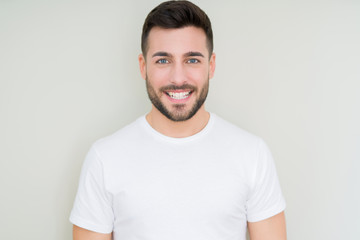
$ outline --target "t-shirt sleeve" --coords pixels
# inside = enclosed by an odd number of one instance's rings
[[[110,194],[105,190],[104,176],[103,172],[104,170],[103,165],[99,158],[98,154],[93,146],[88,153],[83,164],[80,177],[79,185],[73,208],[70,215],[70,222],[78,226],[95,232],[104,233],[111,233],[113,230],[113,224],[114,216],[112,208],[112,199]]]
[[[251,222],[255,222],[263,220],[275,215],[281,212],[285,209],[286,205],[284,198],[282,194],[274,162],[271,154],[267,146],[264,141],[260,140],[258,151],[257,162],[254,171],[251,187],[251,191],[246,205],[247,211],[247,221]]]

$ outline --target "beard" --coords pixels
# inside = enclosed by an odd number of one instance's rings
[[[191,90],[192,94],[196,94],[199,90],[197,87],[187,84],[181,86],[169,85],[160,88],[158,94],[149,81],[146,75],[146,85],[148,96],[153,105],[166,117],[170,120],[177,122],[186,121],[193,117],[204,103],[206,99],[208,93],[209,85],[209,78],[206,82],[200,91],[199,97],[195,101],[193,105],[190,110],[186,110],[186,104],[172,104],[171,109],[167,108],[162,102],[160,98],[164,91],[171,90]]]

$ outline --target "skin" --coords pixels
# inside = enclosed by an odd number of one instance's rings
[[[173,101],[164,93],[159,90],[163,86],[180,86],[187,84],[196,87],[198,91],[193,92],[190,97],[180,103],[184,106],[180,114],[185,114],[190,111],[201,94],[201,90],[207,85],[209,80],[214,76],[215,66],[215,53],[209,54],[206,44],[206,35],[202,29],[194,27],[186,27],[178,29],[163,29],[155,26],[150,32],[148,40],[149,46],[146,56],[139,54],[139,64],[142,77],[151,84],[163,105],[171,112],[177,111],[176,107],[177,103]],[[153,105],[151,110],[146,118],[150,125],[159,132],[167,136],[174,137],[187,137],[195,134],[205,127],[210,117],[203,104],[195,115],[189,120],[179,122],[175,122],[169,119],[165,116]]]
[[[187,27],[179,29],[165,29],[154,27],[150,32],[148,40],[149,47],[145,57],[142,53],[138,57],[141,75],[151,86],[155,95],[165,108],[170,112],[179,115],[185,115],[189,113],[200,97],[202,89],[206,89],[209,80],[214,76],[215,66],[215,53],[210,54],[206,46],[206,36],[203,30],[195,27]],[[172,121],[165,116],[153,105],[151,111],[147,114],[146,118],[149,123],[154,129],[163,134],[170,137],[187,137],[195,134],[202,130],[206,125],[209,119],[209,115],[203,104],[193,117],[185,121]],[[285,219],[283,212],[259,222],[249,222],[248,227],[251,240],[286,240]],[[183,86],[185,83],[197,89],[188,98],[179,101],[171,99],[167,94],[159,90],[165,86]],[[112,240],[112,234],[103,234],[90,231],[74,225],[73,230],[73,240]],[[187,92],[189,89],[184,89],[179,92]],[[177,107],[181,103],[181,108]]]
[[[111,240],[112,238],[112,234],[104,234],[91,231],[88,230],[77,226],[75,225],[73,225],[73,240]]]
[[[248,226],[249,234],[251,240],[285,240],[287,239],[286,234],[286,229],[285,216],[284,211],[280,213],[267,219],[257,222],[248,222]]]

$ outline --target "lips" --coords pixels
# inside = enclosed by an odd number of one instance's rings
[[[191,97],[193,93],[197,91],[197,88],[194,86],[189,84],[185,84],[181,86],[172,85],[168,85],[161,88],[160,89],[160,90],[163,94],[167,96],[167,97],[171,102],[180,104],[181,103],[186,103]]]
[[[187,98],[191,95],[192,91],[180,91],[182,92],[176,91],[177,92],[170,91],[166,91],[168,92],[164,92],[172,99],[177,100],[182,100]]]

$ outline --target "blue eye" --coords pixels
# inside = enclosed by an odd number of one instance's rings
[[[164,64],[168,63],[168,60],[164,59],[160,59],[156,62],[160,64]]]
[[[198,59],[190,59],[186,62],[194,64],[192,63],[198,63],[199,62]]]

